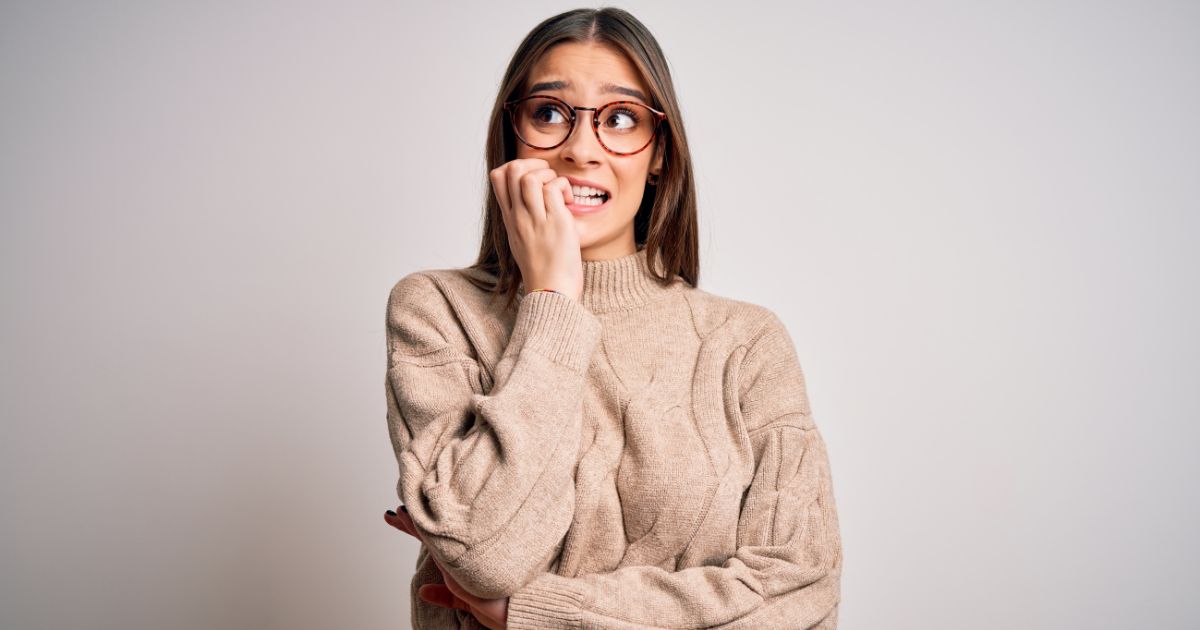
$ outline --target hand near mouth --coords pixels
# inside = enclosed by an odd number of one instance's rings
[[[526,290],[551,289],[577,300],[581,297],[583,280],[582,259],[578,227],[567,204],[575,204],[571,182],[550,169],[547,161],[535,158],[512,160],[491,171],[489,177],[501,208],[511,250],[520,270]]]

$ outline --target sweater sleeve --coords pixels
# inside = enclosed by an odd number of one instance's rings
[[[398,281],[389,298],[386,329],[388,356],[386,384],[388,429],[399,467],[398,494],[435,559],[472,593],[490,598],[508,595],[550,566],[572,521],[574,506],[574,472],[579,446],[584,378],[602,329],[598,318],[576,300],[553,292],[533,292],[522,297],[508,344],[496,364],[492,389],[484,394],[479,362],[464,351],[466,336],[435,281],[419,271]]]
[[[737,527],[735,553],[718,566],[699,566],[671,572],[655,566],[634,566],[571,578],[544,571],[509,599],[508,629],[601,627],[630,630],[658,628],[781,628],[834,630],[837,624],[842,558],[840,535],[826,446],[811,414],[803,374],[790,337],[779,319],[768,310],[767,323],[741,360],[738,380],[739,409],[755,459],[755,473],[744,497]]]

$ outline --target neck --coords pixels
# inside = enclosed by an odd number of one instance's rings
[[[638,248],[635,242],[631,223],[626,234],[621,237],[611,239],[605,242],[581,249],[581,258],[585,261],[596,261],[617,258],[635,253]]]
[[[600,260],[583,260],[583,291],[581,297],[582,304],[594,313],[599,313],[635,307],[653,301],[679,289],[683,282],[678,279],[665,287],[651,274],[645,249],[638,249],[632,253]]]
[[[639,249],[632,253],[600,260],[582,260],[583,284],[580,303],[594,313],[602,313],[638,307],[680,290],[686,283],[677,277],[671,284],[664,286],[651,274],[645,249]],[[519,293],[525,292],[522,284]],[[661,264],[657,270],[662,271]]]

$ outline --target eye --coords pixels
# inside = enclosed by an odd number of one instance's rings
[[[544,104],[536,107],[532,114],[531,118],[535,123],[553,125],[566,123],[568,119],[566,115],[559,106]]]
[[[629,130],[637,127],[640,123],[642,119],[638,112],[631,108],[619,107],[614,109],[611,113],[607,115],[604,124],[608,128],[616,130]]]

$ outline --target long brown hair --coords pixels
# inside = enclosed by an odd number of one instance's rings
[[[516,158],[516,140],[502,104],[519,96],[534,65],[549,48],[563,42],[608,44],[625,53],[650,88],[651,105],[668,115],[660,128],[656,149],[662,156],[662,170],[655,185],[646,184],[642,202],[634,218],[635,243],[645,248],[650,270],[663,285],[672,282],[676,274],[694,287],[699,280],[697,205],[692,164],[676,95],[666,59],[655,38],[643,24],[627,11],[612,7],[576,9],[549,18],[532,29],[516,50],[505,73],[491,113],[486,149],[487,172]],[[504,295],[506,308],[513,305],[521,281],[519,268],[511,252],[500,205],[490,182],[485,175],[486,195],[483,230],[478,258],[469,268],[487,273],[495,279],[494,283],[476,283],[497,295]],[[667,273],[663,278],[657,275],[658,266]]]

